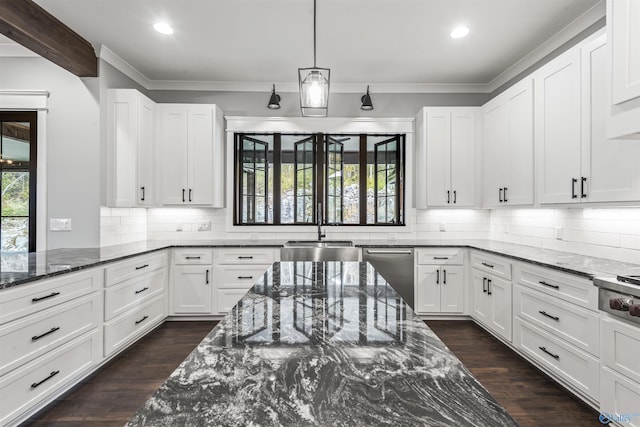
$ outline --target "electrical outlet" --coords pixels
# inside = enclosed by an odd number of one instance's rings
[[[198,227],[198,231],[210,231],[211,229],[211,221],[203,221],[199,223]]]
[[[50,221],[50,231],[71,231],[72,229],[72,223],[70,218],[51,218]]]
[[[446,230],[446,224],[441,222],[439,225],[439,231],[441,232],[445,232]]]
[[[183,225],[182,223],[178,223],[177,225],[176,223],[176,231],[183,231]]]
[[[556,226],[554,229],[554,238],[557,240],[563,240],[563,227],[560,226]]]

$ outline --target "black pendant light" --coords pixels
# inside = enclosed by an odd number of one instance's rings
[[[273,88],[267,107],[270,109],[280,109],[281,107],[279,101],[280,103],[281,98],[275,91],[275,85],[274,83]]]
[[[369,111],[374,109],[371,97],[369,93],[369,86],[367,86],[367,90],[366,94],[361,97],[361,100],[362,104],[360,108],[365,111]]]
[[[314,0],[314,6],[313,15],[314,19],[313,32],[314,41],[313,50],[314,63],[313,67],[298,69],[299,75],[300,103],[302,116],[313,117],[326,117],[328,113],[329,90],[330,82],[330,69],[326,68],[321,68],[316,66],[316,0]]]

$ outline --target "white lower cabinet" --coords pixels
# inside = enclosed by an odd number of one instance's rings
[[[464,309],[464,266],[451,266],[421,265],[417,267],[415,312],[420,313],[463,313]]]
[[[640,410],[638,409],[640,400],[640,384],[631,380],[611,369],[607,367],[602,367],[601,372],[601,389],[600,412],[611,420],[617,422],[617,425],[621,425],[635,427],[640,427]]]
[[[489,274],[480,270],[473,268],[471,280],[472,296],[472,306],[471,313],[472,317],[483,324],[495,333],[511,343],[512,335],[512,291],[511,282]]]
[[[175,314],[211,314],[213,303],[212,266],[206,265],[191,265],[189,266],[176,266],[174,272],[173,295],[173,305],[172,312]]]

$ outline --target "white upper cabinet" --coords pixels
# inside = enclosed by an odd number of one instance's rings
[[[534,162],[533,113],[533,84],[531,78],[526,78],[490,101],[482,107],[483,142],[483,206],[488,207],[516,205],[531,205],[534,201],[534,175],[533,168]]]
[[[606,133],[607,101],[609,97],[607,75],[607,57],[606,34],[599,32],[548,64],[536,73],[536,135],[538,147],[538,194],[540,204],[594,202],[620,202],[640,200],[640,169],[636,166],[640,161],[640,145],[637,141],[620,139],[608,139]]]
[[[417,122],[420,136],[419,143],[423,145],[426,158],[426,183],[416,182],[416,191],[419,192],[426,187],[426,206],[431,207],[443,207],[447,206],[462,207],[472,207],[476,205],[476,146],[478,138],[478,108],[472,107],[461,107],[457,108],[425,108],[420,112]],[[424,175],[417,174],[418,180],[422,180]],[[418,164],[416,168],[419,172],[420,168]]]
[[[154,142],[155,138],[155,116],[156,104],[151,100],[134,89],[109,89],[107,95],[106,133],[107,137],[107,206],[116,207],[130,207],[153,206],[156,183],[154,172],[156,151]]]
[[[161,175],[162,185],[162,205],[196,205],[218,207],[224,207],[224,134],[222,113],[215,105],[181,104],[160,104],[160,143],[162,154],[162,171]]]
[[[611,101],[606,104],[609,108],[608,137],[613,138],[623,137],[640,138],[640,0],[607,0],[607,35],[610,46],[611,71],[610,75]]]

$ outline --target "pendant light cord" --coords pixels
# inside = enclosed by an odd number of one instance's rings
[[[313,25],[314,39],[314,68],[316,68],[316,0],[314,0],[314,4],[313,2],[314,7],[313,11],[314,21]]]

